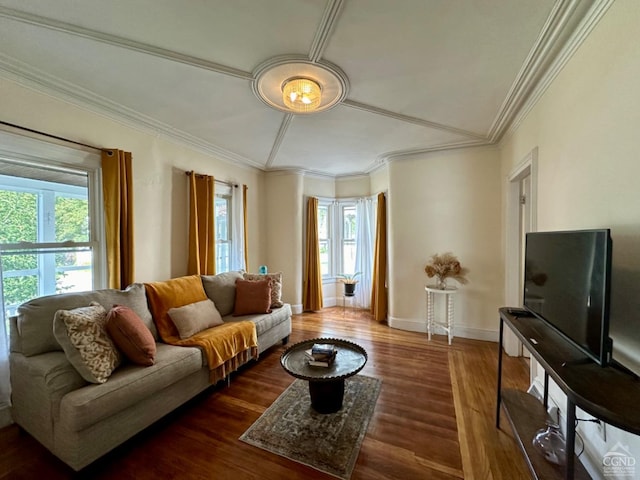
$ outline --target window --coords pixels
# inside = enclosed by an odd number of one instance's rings
[[[341,237],[342,247],[341,268],[339,273],[351,274],[355,274],[356,248],[356,209],[355,204],[350,204],[341,207],[342,231],[342,239]]]
[[[231,196],[224,194],[215,194],[215,208],[214,212],[215,220],[216,250],[216,273],[227,272],[230,270],[231,256],[231,221],[232,217],[231,212]]]
[[[38,296],[67,292],[90,290],[105,287],[104,263],[105,251],[102,239],[102,209],[99,176],[100,156],[58,146],[51,146],[29,139],[19,153],[0,152],[0,283],[5,319],[15,314],[18,305]],[[40,154],[45,149],[55,153],[55,157],[68,156],[68,164],[30,157],[32,143]]]
[[[318,233],[321,271],[322,277],[332,276],[332,252],[330,243],[331,223],[331,204],[318,204]]]
[[[356,231],[357,219],[355,202],[319,202],[318,209],[318,230],[321,270],[322,275],[324,279],[329,279],[343,273],[355,274],[356,240]]]

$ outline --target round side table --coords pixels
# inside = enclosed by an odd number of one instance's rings
[[[451,345],[454,334],[454,310],[453,295],[458,292],[456,287],[448,287],[444,290],[436,287],[435,285],[425,285],[426,296],[427,318],[427,326],[428,340],[431,340],[432,332],[434,325],[440,326],[442,328],[447,332],[449,345]],[[445,316],[446,322],[438,322],[434,320],[435,298],[436,295],[445,295]]]

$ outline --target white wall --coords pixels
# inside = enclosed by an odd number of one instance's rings
[[[503,272],[501,220],[501,184],[499,151],[492,147],[486,147],[433,153],[414,158],[394,161],[389,166],[388,232],[389,250],[389,324],[394,327],[426,332],[426,307],[424,286],[435,282],[426,276],[424,269],[432,254],[451,252],[470,270],[467,285],[461,286],[455,300],[456,335],[482,339],[497,339],[498,309],[503,304]],[[442,317],[444,312],[442,307],[437,310]]]
[[[303,201],[303,178],[299,173],[275,172],[265,175],[265,222],[263,228],[256,234],[264,244],[267,252],[263,263],[267,265],[270,272],[282,271],[283,275],[283,300],[291,304],[294,313],[300,313],[302,309],[302,293],[304,250],[304,227],[303,220],[306,207]]]
[[[152,132],[140,130],[47,95],[39,93],[0,77],[0,100],[2,120],[30,128],[103,148],[117,148],[133,152],[133,162],[135,261],[135,279],[140,282],[162,280],[186,274],[187,264],[188,199],[186,169],[213,175],[218,179],[248,185],[249,263],[257,269],[257,259],[266,257],[266,247],[260,240],[260,234],[263,229],[262,199],[263,195],[262,173],[254,169],[237,166],[170,141]]]
[[[611,332],[614,342],[614,357],[640,372],[640,189],[638,183],[640,172],[638,133],[640,129],[640,28],[640,2],[625,0],[614,3],[601,21],[516,131],[501,143],[502,178],[534,147],[538,147],[538,230],[553,230],[609,227],[612,231],[613,257]],[[606,444],[597,436],[593,425],[581,423],[580,428],[587,439],[586,457],[592,464],[592,476],[602,478],[602,456],[619,442],[628,446],[635,459],[640,461],[640,438],[609,427]],[[560,406],[566,402],[558,389],[551,392]],[[640,466],[637,467],[635,478],[640,478]]]

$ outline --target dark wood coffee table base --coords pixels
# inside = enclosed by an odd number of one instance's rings
[[[309,389],[311,404],[312,408],[319,413],[323,414],[334,413],[338,411],[342,408],[344,394],[345,380],[342,379],[331,381],[324,381],[320,382],[314,381],[309,381]]]

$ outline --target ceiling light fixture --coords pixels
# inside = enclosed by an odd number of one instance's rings
[[[320,106],[321,102],[322,89],[318,83],[312,79],[301,77],[295,77],[289,79],[284,82],[282,88],[284,104],[290,109],[295,112],[307,113],[315,110]]]
[[[269,59],[260,64],[252,73],[254,78],[251,85],[254,94],[268,106],[285,113],[296,115],[312,115],[329,110],[339,105],[347,96],[349,85],[348,79],[342,70],[337,66],[325,61],[312,62],[304,55],[284,55]]]

